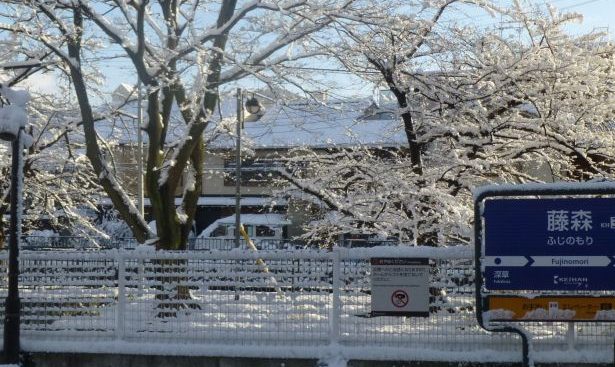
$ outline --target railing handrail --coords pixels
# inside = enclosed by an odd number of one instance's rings
[[[140,245],[134,237],[111,237],[93,236],[89,237],[79,236],[34,236],[24,236],[22,239],[22,248],[34,250],[57,249],[70,249],[74,248],[83,249],[97,249],[130,248]],[[310,244],[306,241],[294,239],[262,238],[255,237],[254,241],[258,249],[293,249],[318,248],[318,244]],[[223,238],[211,237],[205,238],[193,237],[188,239],[187,247],[191,250],[230,250],[235,248],[234,238]],[[370,248],[384,245],[395,246],[400,245],[399,241],[393,240],[355,239],[344,239],[337,242],[338,247],[352,248],[356,247],[363,248]],[[240,243],[246,245],[245,239],[240,239]]]
[[[134,249],[102,249],[98,251],[63,251],[52,255],[48,252],[23,250],[22,258],[36,260],[52,259],[56,258],[69,260],[74,259],[115,259],[121,257],[127,259],[192,259],[197,260],[216,259],[245,260],[264,258],[280,260],[285,259],[301,259],[305,258],[322,259],[331,258],[333,252],[338,252],[342,260],[366,260],[372,257],[428,257],[434,259],[448,260],[459,259],[472,259],[472,248],[468,246],[440,247],[418,246],[413,247],[403,246],[382,246],[370,248],[346,248],[334,247],[333,251],[326,249],[319,249],[261,250],[255,251],[248,249],[216,250],[205,251],[201,250],[159,251],[142,247]],[[6,252],[0,252],[0,260],[7,256]]]

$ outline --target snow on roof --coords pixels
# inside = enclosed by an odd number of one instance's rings
[[[391,113],[394,109],[382,109],[389,114],[383,114],[380,120],[377,114],[364,119],[364,112],[373,104],[371,99],[345,101],[339,100],[330,101],[327,105],[311,100],[305,100],[283,103],[276,103],[268,105],[263,116],[256,121],[246,121],[242,133],[242,141],[247,147],[255,149],[267,149],[288,148],[305,146],[317,148],[365,145],[374,146],[398,146],[406,143],[401,122]],[[234,125],[236,102],[234,97],[229,96],[221,100],[220,107],[221,111],[216,110],[213,121],[205,132],[207,139],[212,138],[208,146],[215,149],[228,149],[235,146]],[[120,144],[134,144],[137,140],[137,125],[135,120],[124,118],[118,121],[100,121],[96,123],[96,128],[102,138],[112,140]],[[183,136],[186,127],[179,115],[178,110],[174,108],[172,125],[168,128],[170,140]],[[128,115],[137,116],[136,100],[123,106]],[[220,124],[220,116],[232,123],[227,132]],[[147,135],[143,134],[144,143],[147,143]],[[148,118],[144,113],[144,119]]]
[[[0,65],[0,69],[6,69],[4,70],[13,69],[19,69],[36,67],[41,65],[42,63],[40,60],[36,59],[30,59],[32,60],[21,61],[11,62],[7,62],[3,63]]]
[[[286,219],[284,215],[280,214],[241,214],[240,219],[241,223],[245,225],[286,225],[292,223]],[[235,224],[235,215],[224,217],[217,220],[216,219],[216,223],[221,224]]]
[[[285,218],[285,216],[281,214],[240,214],[240,222],[244,225],[254,225],[258,226],[262,225],[269,226],[279,226],[291,224],[291,222]],[[225,217],[218,219],[212,223],[199,234],[197,238],[208,238],[221,224],[226,225],[234,225],[236,222],[236,215]]]
[[[254,225],[258,226],[262,225],[269,226],[279,226],[291,224],[291,222],[284,217],[286,216],[279,214],[240,214],[240,222],[245,225]],[[228,225],[234,225],[236,222],[236,215],[225,217],[218,219],[205,228],[198,236],[198,238],[208,238],[221,224]]]
[[[136,86],[125,83],[120,83],[116,89],[112,92],[112,97],[115,98],[121,98],[125,99],[129,97],[136,98],[137,98],[137,92],[135,87]]]
[[[268,206],[283,205],[281,206],[287,205],[287,201],[283,199],[274,199],[270,197],[248,197],[242,196],[240,203],[241,206],[251,206],[262,207]],[[230,206],[235,205],[235,196],[222,196],[220,197],[199,197],[197,204],[199,206],[209,206],[213,207],[218,206]],[[108,206],[112,205],[110,198],[105,198],[100,201],[102,205]],[[175,198],[175,205],[181,205],[182,198]],[[149,198],[144,198],[144,205],[149,207],[150,203]]]
[[[371,100],[360,100],[356,101],[336,101],[325,105],[310,101],[285,104],[278,104],[271,106],[259,120],[251,122],[245,122],[245,128],[242,133],[247,146],[255,149],[299,147],[304,146],[319,148],[365,145],[374,146],[398,146],[406,142],[401,123],[392,113],[380,119],[362,119],[364,112],[371,104]],[[230,148],[234,146],[234,137],[227,135],[223,135],[211,143],[209,147],[220,148]]]

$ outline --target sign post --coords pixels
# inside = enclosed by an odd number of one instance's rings
[[[372,278],[371,316],[408,316],[429,317],[429,259],[425,258],[371,258]]]
[[[525,333],[513,326],[500,324],[515,321],[615,321],[615,296],[587,296],[590,291],[615,291],[615,284],[611,281],[615,275],[615,183],[571,183],[563,184],[494,185],[481,188],[475,193],[474,202],[475,234],[475,261],[477,318],[480,325],[489,331],[518,333],[523,341],[523,365],[528,366],[528,341]],[[501,322],[495,327],[489,325],[490,320]]]

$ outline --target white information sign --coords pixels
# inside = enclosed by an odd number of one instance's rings
[[[371,258],[371,294],[372,298],[371,302],[372,316],[412,316],[429,317],[429,259],[425,258]]]

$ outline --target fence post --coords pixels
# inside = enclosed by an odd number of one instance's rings
[[[334,345],[339,344],[341,323],[341,301],[340,297],[341,291],[341,265],[340,252],[338,248],[334,247],[332,253],[332,263],[333,267],[332,282],[332,302],[330,314],[330,344]]]
[[[118,290],[118,298],[115,323],[116,339],[120,340],[124,338],[125,332],[124,326],[125,324],[126,295],[125,293],[126,273],[126,268],[124,252],[123,250],[118,250],[118,254],[117,258],[118,264],[118,280],[117,284]]]
[[[575,323],[573,322],[568,322],[567,327],[566,338],[569,350],[574,348],[575,340],[575,332],[576,334],[575,327]]]
[[[137,274],[136,278],[139,283],[138,286],[137,296],[142,298],[144,291],[144,285],[146,281],[145,270],[145,259],[139,257],[138,261]]]

